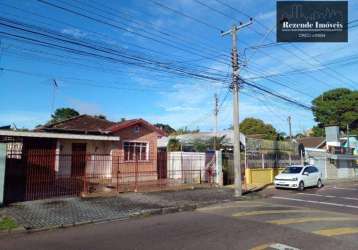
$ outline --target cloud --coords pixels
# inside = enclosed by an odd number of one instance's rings
[[[82,38],[87,36],[89,34],[85,32],[80,30],[81,29],[73,28],[64,28],[61,32],[61,33],[70,35],[76,38]]]
[[[276,10],[272,11],[270,11],[265,13],[261,13],[258,15],[257,16],[255,19],[263,20],[270,19],[274,18],[276,15]]]

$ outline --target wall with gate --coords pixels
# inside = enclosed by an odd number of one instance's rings
[[[184,185],[202,184],[215,182],[216,160],[215,154],[191,155],[182,154],[179,158],[175,153],[168,157],[165,152],[159,153],[155,157],[149,156],[148,160],[142,160],[126,161],[121,155],[111,154],[57,154],[55,150],[33,150],[15,154],[9,153],[6,158],[5,194],[7,203],[30,200],[42,199],[63,196],[73,196],[86,195],[95,193],[112,192],[149,191],[180,188]],[[84,171],[77,171],[78,164],[74,164],[73,157],[80,157],[85,163]],[[62,165],[67,167],[70,171],[59,171]],[[58,162],[59,169],[56,169],[55,162]]]

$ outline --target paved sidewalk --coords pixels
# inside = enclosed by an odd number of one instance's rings
[[[226,188],[208,188],[206,189],[201,189],[174,191],[145,193],[127,193],[112,197],[88,198],[68,198],[45,200],[33,201],[18,203],[2,209],[1,208],[0,213],[13,217],[18,224],[29,230],[57,227],[62,227],[107,220],[124,219],[136,216],[144,216],[154,214],[161,214],[187,210],[192,210],[198,207],[228,201],[239,200],[233,197],[233,190]]]

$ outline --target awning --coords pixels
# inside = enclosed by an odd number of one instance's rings
[[[105,141],[119,141],[121,137],[117,136],[93,135],[78,134],[60,133],[37,132],[20,131],[8,130],[0,130],[0,136],[17,137],[22,137],[43,138],[47,138],[62,139],[83,140]]]

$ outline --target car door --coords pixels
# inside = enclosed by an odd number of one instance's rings
[[[309,179],[309,185],[312,186],[316,185],[317,181],[317,172],[319,172],[315,170],[317,170],[315,167],[311,166],[309,168],[308,166],[309,177],[308,175]]]
[[[313,184],[311,185],[316,185],[318,181],[318,180],[321,176],[320,177],[320,172],[317,167],[313,166],[310,168],[312,168]]]
[[[312,184],[313,182],[313,178],[314,178],[311,172],[312,171],[311,167],[306,167],[303,172],[303,180],[305,184],[306,188],[307,187],[314,185]],[[307,173],[307,175],[304,175],[304,173]]]

